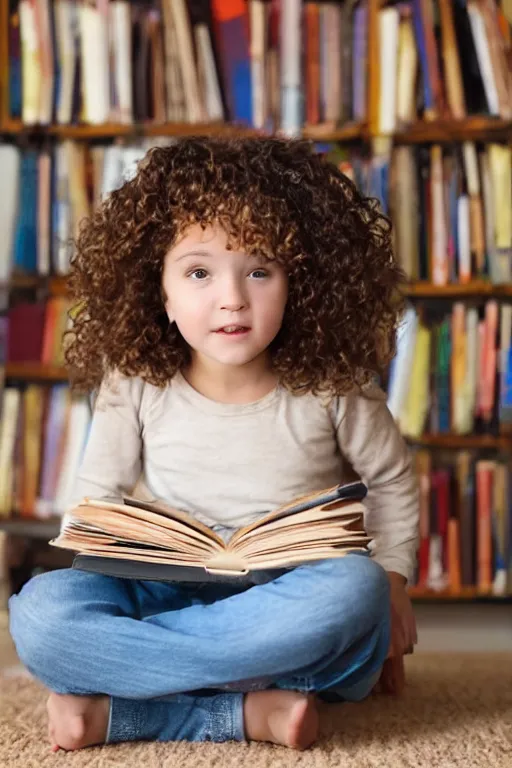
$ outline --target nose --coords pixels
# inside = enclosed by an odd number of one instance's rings
[[[233,312],[240,311],[246,307],[248,303],[248,299],[243,282],[236,277],[232,277],[225,280],[222,287],[221,300],[221,308]]]

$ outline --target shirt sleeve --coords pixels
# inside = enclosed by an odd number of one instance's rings
[[[410,584],[414,575],[419,537],[419,497],[416,476],[412,466],[410,452],[387,406],[385,393],[377,386],[371,385],[361,394],[350,394],[339,399],[336,417],[337,438],[340,451],[369,489],[365,500],[366,512],[365,521],[368,534],[373,540],[370,545],[373,558],[382,565],[385,570],[399,572]]]
[[[141,396],[143,382],[138,379],[114,375],[102,383],[94,407],[90,429],[81,464],[74,486],[72,501],[63,519],[62,527],[70,517],[70,510],[82,501],[85,496],[96,498],[118,496],[131,493],[140,477],[142,469],[142,430],[139,417]]]

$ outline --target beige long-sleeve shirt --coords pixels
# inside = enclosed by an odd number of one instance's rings
[[[209,526],[237,528],[300,495],[335,485],[344,479],[347,461],[367,486],[365,524],[372,541],[372,555],[386,570],[399,572],[410,581],[415,569],[419,512],[417,487],[407,448],[388,409],[384,392],[374,386],[364,393],[336,398],[329,406],[314,395],[294,396],[279,386],[254,404],[228,404],[212,401],[194,390],[179,373],[167,387],[161,390],[137,378],[115,377],[114,383],[103,384],[95,407],[91,428],[75,490],[73,505],[86,496],[95,498],[130,493],[141,478],[151,495],[191,514]]]

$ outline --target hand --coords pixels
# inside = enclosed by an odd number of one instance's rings
[[[378,691],[398,695],[402,693],[405,686],[405,679],[403,655],[407,653],[412,653],[414,645],[417,641],[417,633],[415,620],[410,599],[405,589],[406,581],[404,577],[394,572],[388,572],[391,590],[391,638],[388,656],[384,664],[377,688]]]
[[[416,623],[410,598],[406,590],[406,580],[402,575],[394,572],[388,572],[391,592],[390,596],[391,604],[391,637],[389,657],[399,657],[413,652],[414,646],[417,642],[417,636]]]

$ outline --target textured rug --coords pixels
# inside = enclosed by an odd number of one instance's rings
[[[46,737],[45,691],[28,677],[10,674],[0,677],[0,767],[5,768],[140,768],[238,768],[248,766],[252,768],[432,768],[512,768],[512,655],[417,655],[407,660],[407,692],[399,699],[375,695],[360,704],[328,705],[322,711],[322,737],[312,749],[302,753],[266,744],[237,744],[137,743],[90,748],[76,753],[51,753]]]

